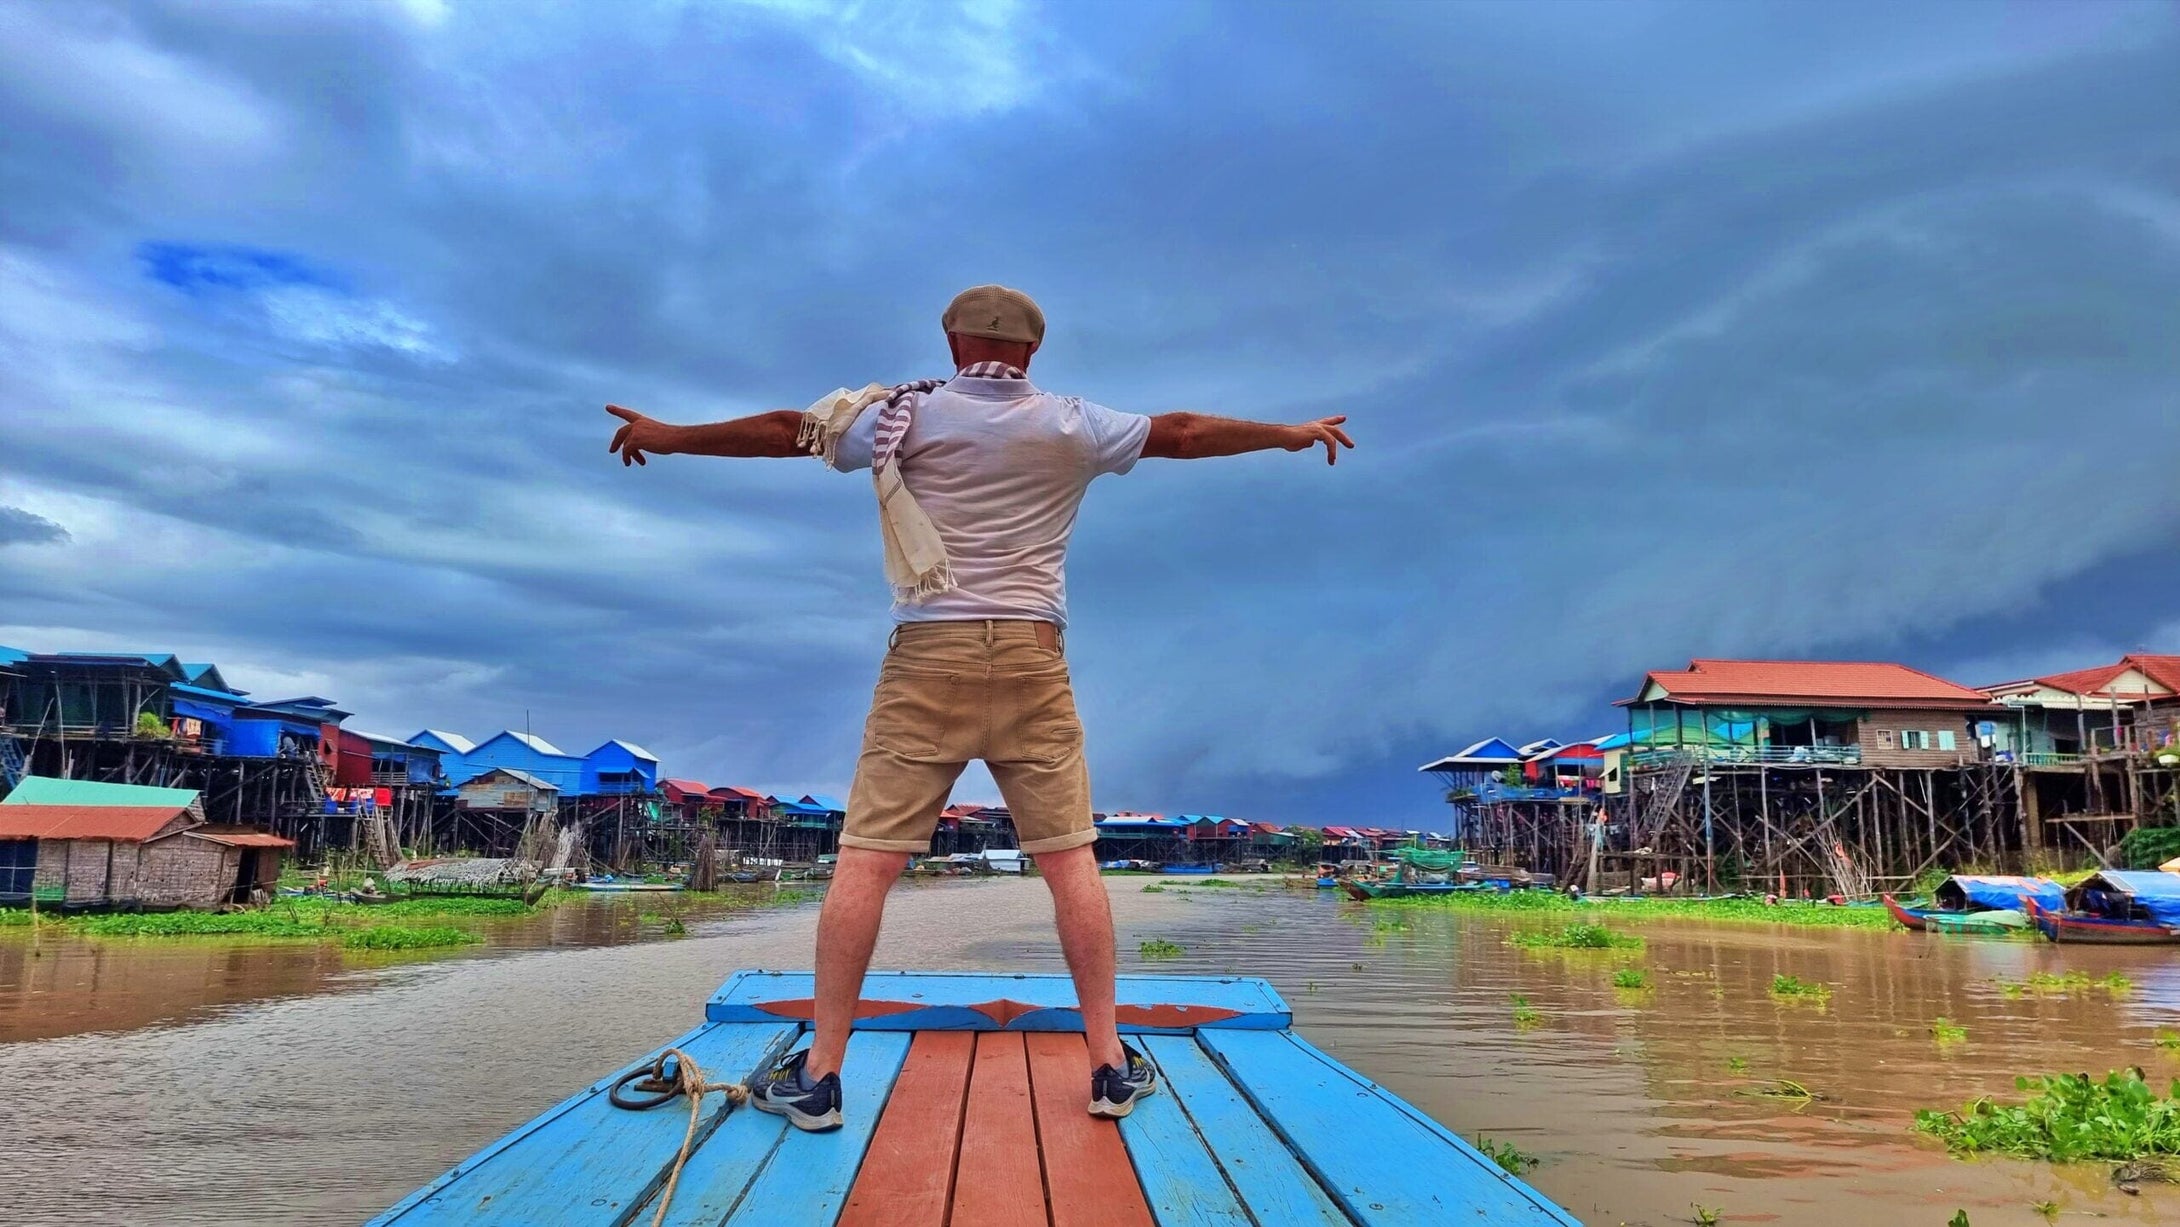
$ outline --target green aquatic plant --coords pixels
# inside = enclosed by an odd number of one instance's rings
[[[2174,1032],[2160,1030],[2154,1037],[2153,1042],[2158,1048],[2171,1052],[2180,1053],[2180,1032]]]
[[[1971,1227],[1969,1216],[1964,1209],[1956,1209],[1955,1213],[1948,1221],[1947,1227]]]
[[[1402,921],[1380,918],[1373,921],[1373,931],[1383,933],[1410,931],[1411,926]]]
[[[1649,984],[1644,972],[1640,968],[1626,967],[1616,971],[1611,979],[1614,988],[1626,990],[1638,990],[1648,988]]]
[[[382,925],[347,932],[342,939],[342,946],[354,950],[391,951],[448,947],[477,943],[483,940],[467,930],[452,926],[413,927],[394,925]]]
[[[1470,891],[1370,900],[1368,907],[1384,909],[1449,910],[1505,914],[1561,913],[1572,918],[1610,919],[1614,923],[1638,923],[1650,919],[1688,919],[1723,922],[1818,927],[1842,927],[1902,931],[1882,906],[1840,906],[1810,902],[1787,902],[1770,906],[1755,898],[1712,900],[1649,898],[1637,900],[1575,900],[1554,891],[1521,890],[1508,892]]]
[[[1511,1142],[1495,1141],[1480,1133],[1475,1139],[1476,1149],[1508,1173],[1518,1176],[1525,1171],[1538,1165],[1540,1161],[1535,1157],[1522,1151]]]
[[[1745,1057],[1738,1055],[1731,1055],[1727,1060],[1726,1065],[1729,1072],[1736,1073],[1745,1073],[1748,1069],[1748,1063]]]
[[[2048,1222],[2054,1221],[2060,1212],[2060,1204],[2053,1200],[2029,1202],[2031,1210],[2043,1218]]]
[[[2158,1096],[2136,1068],[2110,1072],[2102,1080],[2079,1074],[2016,1078],[2016,1089],[2030,1093],[2021,1104],[2002,1105],[1984,1096],[1955,1111],[1919,1110],[1915,1115],[1914,1130],[1939,1139],[1956,1156],[1994,1152],[2060,1163],[2097,1159],[2127,1160],[2180,1155],[2180,1082],[2173,1083],[2166,1096]]]
[[[1165,893],[1167,889],[1165,884],[1159,882],[1155,882],[1142,886],[1142,893]]]
[[[1169,959],[1179,957],[1185,953],[1185,946],[1162,939],[1149,939],[1139,943],[1138,952],[1141,957],[1147,959]]]
[[[1698,1203],[1691,1203],[1693,1212],[1690,1221],[1698,1227],[1715,1227],[1720,1221],[1720,1210],[1706,1207]]]
[[[2130,978],[2118,972],[2094,978],[2081,971],[2054,972],[2033,972],[2019,981],[1998,978],[1995,982],[2003,995],[2010,999],[2020,999],[2029,994],[2063,998],[2094,989],[2101,989],[2111,996],[2118,996],[2132,991],[2134,984]]]
[[[1753,1097],[1785,1101],[1804,1106],[1823,1098],[1797,1081],[1790,1079],[1777,1079],[1767,1086],[1758,1087],[1737,1093]]]
[[[1801,1001],[1821,1005],[1828,1002],[1832,994],[1832,988],[1824,983],[1804,981],[1792,975],[1775,974],[1769,987],[1769,994],[1777,1001]]]
[[[686,934],[686,925],[679,917],[669,917],[662,926],[662,932],[669,936],[682,936]]]
[[[1513,1019],[1517,1028],[1523,1030],[1530,1029],[1542,1024],[1542,1015],[1532,1006],[1525,994],[1510,994],[1510,1001],[1513,1007]]]
[[[1603,925],[1585,922],[1569,924],[1556,931],[1541,930],[1518,932],[1508,938],[1508,944],[1529,948],[1581,950],[1640,949],[1645,943],[1638,937],[1614,932]]]
[[[1954,1023],[1949,1019],[1941,1016],[1933,1021],[1929,1029],[1937,1044],[1941,1047],[1965,1042],[1968,1030],[1963,1026]]]

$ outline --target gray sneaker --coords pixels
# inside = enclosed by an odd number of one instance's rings
[[[1130,1114],[1139,1100],[1156,1091],[1156,1071],[1144,1056],[1123,1043],[1125,1066],[1100,1065],[1093,1073],[1089,1114],[1094,1117],[1117,1120]]]
[[[812,1081],[805,1068],[808,1050],[798,1050],[752,1080],[750,1085],[751,1105],[762,1111],[782,1116],[798,1129],[816,1132],[837,1129],[843,1125],[840,1082],[837,1072]]]

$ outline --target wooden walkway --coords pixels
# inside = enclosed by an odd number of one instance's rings
[[[751,1108],[725,1112],[723,1096],[707,1097],[699,1144],[682,1174],[667,1223],[796,1227],[1269,1227],[1276,1225],[1575,1224],[1575,1220],[1428,1118],[1291,1034],[1286,1006],[1262,981],[1148,977],[1124,979],[1124,1029],[1161,1070],[1160,1088],[1119,1125],[1087,1116],[1089,1062],[1065,980],[1051,977],[873,975],[843,1071],[846,1127],[828,1134],[805,1134]],[[642,1113],[609,1105],[610,1076],[510,1134],[373,1220],[373,1227],[451,1223],[597,1227],[648,1222],[688,1121],[685,1099]],[[809,978],[788,973],[741,973],[708,1005],[706,1024],[677,1041],[715,1079],[743,1077],[804,1040]]]

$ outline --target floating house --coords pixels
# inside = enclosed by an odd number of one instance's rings
[[[205,821],[200,795],[194,790],[27,776],[0,803],[0,902],[30,902],[63,908],[208,907],[268,897],[278,878],[281,856],[294,842],[262,831],[212,826]]]

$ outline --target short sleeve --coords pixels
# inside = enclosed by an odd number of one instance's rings
[[[874,405],[860,414],[838,441],[835,450],[833,467],[838,471],[847,472],[866,470],[871,467],[874,454],[876,425],[882,405]]]
[[[1087,437],[1092,443],[1092,475],[1123,474],[1129,471],[1140,457],[1149,433],[1151,420],[1148,416],[1119,412],[1088,401],[1079,401]]]

